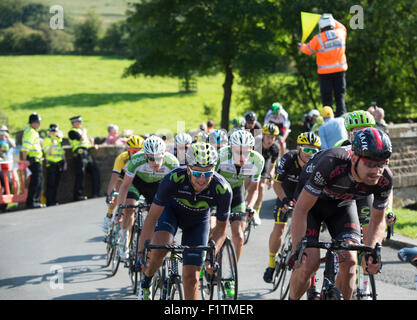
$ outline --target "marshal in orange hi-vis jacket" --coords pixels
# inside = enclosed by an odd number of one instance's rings
[[[310,55],[316,53],[317,70],[318,74],[325,74],[346,71],[348,68],[345,52],[346,48],[346,43],[347,31],[346,26],[335,20],[335,26],[333,30],[328,30],[321,32],[313,37],[313,39],[307,44],[300,44],[299,49],[304,53]]]

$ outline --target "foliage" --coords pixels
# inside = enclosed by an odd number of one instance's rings
[[[44,33],[40,31],[32,29],[20,23],[17,23],[12,27],[2,30],[2,36],[0,42],[0,53],[27,54],[41,54],[49,52],[49,43]]]
[[[99,16],[93,11],[89,11],[86,16],[83,22],[80,23],[75,26],[75,39],[74,44],[75,50],[81,53],[85,53],[90,54],[94,52],[98,46],[99,42],[99,35],[101,28],[101,21]]]

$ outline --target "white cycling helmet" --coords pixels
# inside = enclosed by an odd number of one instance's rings
[[[332,27],[334,30],[335,25],[335,21],[332,15],[333,14],[328,13],[324,13],[319,20],[319,26],[320,30],[321,30],[327,27]]]
[[[175,136],[175,143],[178,145],[187,145],[192,143],[192,138],[190,134],[186,133],[180,133]]]
[[[166,144],[160,137],[153,135],[148,138],[145,141],[143,146],[143,150],[145,154],[163,154],[166,150]]]
[[[244,130],[237,130],[232,133],[229,140],[229,144],[232,146],[239,146],[244,147],[251,146],[251,147],[255,146],[255,139],[252,134],[248,131]]]

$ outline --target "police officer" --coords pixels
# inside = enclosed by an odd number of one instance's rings
[[[92,181],[92,198],[99,197],[100,185],[100,177],[99,170],[93,158],[89,152],[91,148],[95,147],[94,143],[87,135],[87,130],[82,127],[82,119],[80,115],[70,118],[73,127],[71,129],[68,134],[73,154],[75,173],[75,181],[73,193],[74,199],[76,201],[88,199],[84,194],[84,188],[83,184],[86,169],[91,173]]]
[[[43,156],[42,149],[42,140],[39,135],[38,131],[41,121],[40,115],[36,113],[32,113],[29,117],[29,125],[24,127],[24,131],[22,141],[22,146],[21,159],[26,162],[31,173],[26,204],[26,208],[38,208],[45,207],[40,203],[40,199],[42,190],[42,180],[43,182],[42,167]]]
[[[67,170],[67,163],[65,157],[65,152],[62,146],[62,138],[60,130],[56,124],[51,124],[48,130],[50,134],[44,139],[43,148],[44,152],[46,161],[46,205],[48,206],[57,205],[56,198],[57,192],[62,172]]]

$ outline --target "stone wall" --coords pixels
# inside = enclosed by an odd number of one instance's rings
[[[414,124],[396,124],[389,127],[389,133],[393,147],[393,154],[390,159],[390,167],[394,176],[394,207],[402,207],[415,204],[417,203],[417,124],[413,123]]]

